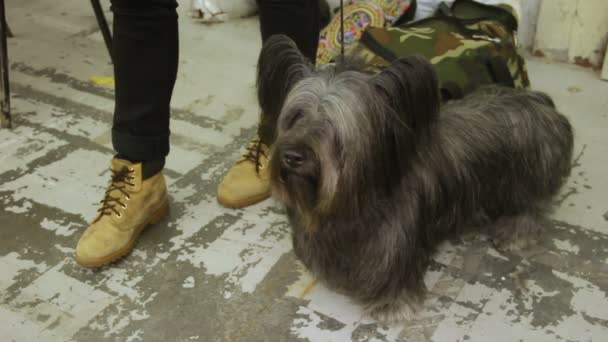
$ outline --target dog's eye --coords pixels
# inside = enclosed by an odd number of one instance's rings
[[[288,118],[286,122],[286,128],[288,129],[292,128],[295,124],[303,115],[302,111],[296,111],[289,117]]]

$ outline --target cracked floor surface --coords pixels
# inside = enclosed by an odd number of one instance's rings
[[[360,306],[314,282],[293,256],[286,217],[272,199],[242,210],[225,209],[216,203],[215,193],[218,182],[253,136],[258,115],[254,91],[254,70],[260,42],[256,17],[214,25],[199,25],[187,17],[188,1],[180,1],[180,68],[172,105],[172,151],[168,159],[166,174],[172,199],[171,217],[146,231],[133,253],[117,264],[94,271],[78,267],[73,260],[75,244],[95,212],[106,185],[111,150],[110,129],[113,99],[111,66],[88,2],[79,0],[56,2],[34,0],[8,3],[8,21],[16,37],[9,40],[14,130],[0,130],[0,332],[6,341],[122,340],[131,341],[293,341],[429,341],[550,341],[559,340],[604,341],[608,338],[608,182],[608,134],[608,83],[598,80],[598,75],[586,69],[528,58],[532,87],[549,93],[574,125],[576,136],[576,159],[573,174],[559,196],[551,224],[538,246],[521,254],[502,254],[491,247],[485,236],[472,236],[443,243],[425,279],[430,292],[423,309],[410,322],[385,327],[362,315]]]

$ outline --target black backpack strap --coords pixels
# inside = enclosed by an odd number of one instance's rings
[[[464,92],[459,85],[451,81],[447,81],[441,84],[440,89],[441,101],[444,103],[448,101],[462,98],[464,96]]]
[[[496,83],[501,85],[514,88],[515,86],[514,80],[509,69],[506,61],[503,56],[497,55],[487,60],[487,66],[493,78]]]
[[[472,0],[456,0],[452,3],[451,12],[453,16],[464,20],[473,19],[482,20],[482,19],[498,21],[512,32],[518,30],[518,22],[514,13],[499,5],[493,5],[485,4]]]
[[[402,24],[404,24],[414,19],[417,8],[417,1],[415,0],[411,0],[409,8],[391,25],[394,26],[398,26]]]
[[[437,11],[436,11],[435,15],[446,16],[453,16],[453,14],[452,10],[449,5],[445,2],[441,2],[438,7]]]

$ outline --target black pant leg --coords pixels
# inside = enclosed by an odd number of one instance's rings
[[[316,58],[320,27],[320,13],[318,0],[257,0],[260,20],[260,24],[262,39],[264,41],[270,36],[274,34],[285,34],[294,40],[300,51],[314,63]]]
[[[134,161],[164,160],[169,151],[169,135],[170,101],[177,73],[178,57],[178,41],[177,0],[112,0],[112,10],[114,14],[113,35],[113,47],[115,86],[115,110],[112,134],[113,145],[120,157]]]

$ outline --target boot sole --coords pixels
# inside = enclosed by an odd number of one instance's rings
[[[147,226],[157,224],[169,215],[169,203],[167,199],[164,204],[150,216],[150,218],[147,223],[140,226],[135,232],[129,241],[124,247],[113,253],[107,256],[93,260],[79,260],[78,256],[75,257],[77,263],[81,266],[91,268],[99,267],[110,264],[128,255],[133,249],[140,235]]]
[[[233,209],[237,209],[245,207],[256,204],[265,200],[271,196],[270,190],[269,192],[259,195],[247,198],[242,200],[232,201],[224,199],[218,196],[217,198],[219,203],[223,206],[229,208]]]

